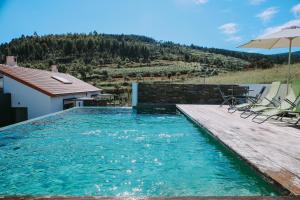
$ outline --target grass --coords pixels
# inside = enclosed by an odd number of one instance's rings
[[[283,82],[287,80],[288,66],[286,65],[278,65],[274,67],[269,69],[263,69],[233,72],[221,74],[207,78],[206,78],[205,82],[207,83],[216,84],[237,84],[246,83],[244,84],[251,83],[270,83],[274,81],[281,81]],[[295,64],[291,66],[291,73],[292,79],[300,79],[300,64]],[[196,77],[198,78],[192,78],[188,80],[184,81],[184,83],[199,84],[204,82],[204,78]]]
[[[199,68],[194,66],[153,66],[151,67],[146,67],[126,68],[122,68],[118,69],[114,68],[115,69],[110,68],[104,69],[101,71],[99,71],[99,74],[103,73],[102,71],[105,70],[106,70],[109,76],[116,77],[128,76],[133,77],[139,74],[141,74],[143,76],[157,76],[162,74],[162,73],[166,76],[168,73],[173,74],[180,73],[185,74],[191,71],[199,71]]]
[[[212,84],[229,84],[266,83],[270,83],[274,81],[280,81],[284,83],[286,80],[288,69],[288,65],[278,65],[273,68],[269,69],[261,70],[263,69],[243,71],[222,73],[216,76],[206,78],[205,82]],[[150,83],[159,82],[178,83],[179,84],[183,83],[190,84],[203,84],[205,79],[194,73],[190,74],[182,74],[179,76],[173,76],[169,79],[166,75],[166,72],[164,77],[144,77],[140,80],[135,77],[130,77],[130,79],[125,81],[124,78],[113,78],[112,80],[108,81],[93,80],[97,87],[101,88],[105,90],[105,92],[112,93],[116,94],[123,93],[122,96],[130,96],[131,82],[146,82]],[[190,70],[195,69],[195,65],[186,65],[181,70],[179,66],[164,66],[166,67],[159,66],[155,66],[151,69],[151,73],[157,73],[163,71],[164,73],[166,69],[175,72],[171,70],[175,70],[178,72],[183,72],[188,69]],[[117,71],[112,70],[108,71],[109,75],[117,75],[121,71],[127,75],[135,70],[140,73],[149,73],[149,67],[137,67],[130,69],[119,69],[113,68]],[[292,79],[300,79],[300,63],[291,66]],[[129,99],[123,101],[125,102],[129,102]]]

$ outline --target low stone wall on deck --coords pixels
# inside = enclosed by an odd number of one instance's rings
[[[222,104],[223,100],[220,90],[226,95],[232,95],[232,87],[234,96],[245,96],[249,88],[245,86],[233,85],[225,85],[189,84],[167,84],[139,83],[136,87],[136,93],[137,98],[136,107],[155,106],[173,106],[176,104]]]

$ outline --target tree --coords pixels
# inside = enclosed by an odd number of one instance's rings
[[[88,75],[90,74],[92,70],[91,71],[91,66],[87,65],[83,65],[82,63],[76,63],[74,67],[74,70],[80,74],[81,79],[86,80]]]
[[[125,75],[123,75],[124,82],[129,82],[130,80],[129,76]]]
[[[172,75],[170,72],[167,72],[167,76],[169,80],[171,79]]]
[[[137,81],[143,80],[143,76],[141,74],[137,74],[136,77]]]
[[[103,71],[102,72],[102,76],[104,80],[108,80],[108,78],[109,76],[107,71],[105,70]]]
[[[64,42],[64,52],[66,55],[70,55],[73,51],[73,43],[72,42],[68,40],[65,44]]]
[[[87,44],[87,48],[90,53],[94,51],[94,44],[93,40],[89,39]]]
[[[50,66],[54,65],[54,62],[51,58],[48,62],[49,67]]]

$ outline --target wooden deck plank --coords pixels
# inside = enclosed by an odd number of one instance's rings
[[[268,177],[272,179],[287,189],[293,194],[300,195],[300,130],[286,125],[267,122],[263,124],[258,124],[251,122],[251,119],[241,119],[238,112],[233,114],[228,113],[226,107],[221,107],[214,105],[177,105],[177,108],[187,116],[204,128],[208,129],[211,134],[227,146],[237,153],[248,162]]]

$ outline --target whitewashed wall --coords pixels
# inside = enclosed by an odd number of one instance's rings
[[[54,97],[51,97],[47,95],[10,78],[4,75],[4,82],[3,80],[4,90],[5,93],[11,93],[12,107],[27,107],[28,111],[28,119],[30,119],[44,115],[63,110],[63,100],[66,99],[85,97],[91,97],[91,95],[99,93],[100,92],[96,92],[80,93],[67,95]],[[83,105],[81,102],[81,106]]]
[[[3,84],[4,88],[4,93],[10,93],[11,95],[12,107],[27,107],[28,111],[28,117],[29,119],[41,116],[47,114],[51,113],[50,102],[51,98],[43,93],[40,92],[17,81],[6,76],[4,76]]]

